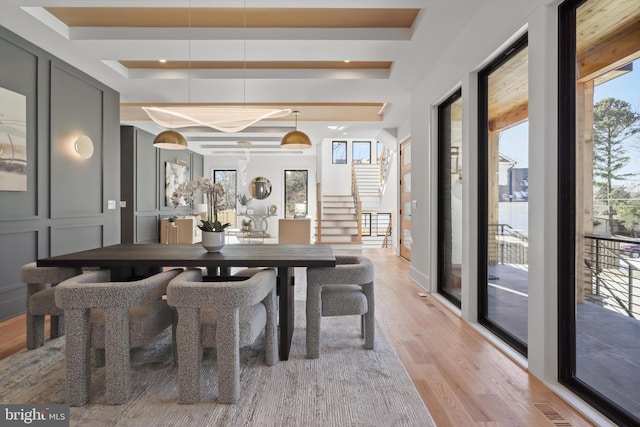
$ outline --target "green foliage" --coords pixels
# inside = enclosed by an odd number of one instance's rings
[[[637,174],[631,173],[621,173],[620,170],[626,166],[630,160],[624,141],[640,131],[640,118],[639,114],[633,111],[631,105],[625,101],[612,98],[607,98],[595,103],[594,110],[593,140],[594,144],[594,176],[597,184],[607,189],[612,189],[612,180],[620,180]]]
[[[594,106],[593,140],[594,144],[593,165],[594,184],[598,186],[598,193],[600,198],[608,201],[609,230],[613,230],[613,215],[614,205],[611,200],[620,198],[615,196],[614,180],[624,180],[637,174],[621,171],[628,164],[630,159],[624,142],[640,131],[640,115],[634,111],[629,103],[623,100],[607,98],[597,102]],[[622,207],[621,203],[616,203],[616,208]]]
[[[231,225],[232,224],[228,223],[222,224],[220,221],[216,220],[212,222],[210,221],[201,221],[201,225],[198,226],[202,231],[207,232],[221,232]]]

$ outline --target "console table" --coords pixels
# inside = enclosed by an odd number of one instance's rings
[[[267,218],[278,215],[266,214],[239,214],[239,216],[248,218],[252,221],[254,230],[255,230],[261,233],[263,238],[269,236],[267,232],[268,230],[268,223]]]

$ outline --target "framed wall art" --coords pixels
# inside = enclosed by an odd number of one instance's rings
[[[0,87],[0,191],[27,191],[27,169],[26,96]]]

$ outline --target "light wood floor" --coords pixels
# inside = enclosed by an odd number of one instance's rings
[[[539,381],[513,362],[475,330],[432,297],[422,298],[416,294],[422,290],[408,278],[409,263],[385,249],[366,250],[362,252],[373,260],[376,270],[376,319],[399,356],[436,423],[439,427],[494,426],[593,426],[587,420]],[[25,319],[23,315],[0,323],[0,359],[25,348]],[[556,418],[552,422],[544,413]]]

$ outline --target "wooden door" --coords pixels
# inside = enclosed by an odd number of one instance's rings
[[[400,189],[400,220],[399,235],[400,255],[407,260],[411,260],[411,245],[412,241],[411,234],[411,148],[411,140],[408,140],[400,145],[400,181],[399,185]]]

